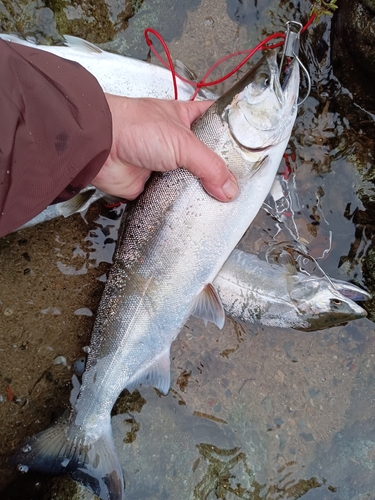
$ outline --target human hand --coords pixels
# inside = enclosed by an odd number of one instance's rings
[[[201,180],[204,188],[211,195],[221,201],[228,201],[237,195],[238,189],[236,180],[221,158],[197,138],[190,129],[192,122],[200,116],[213,102],[207,101],[191,102],[141,98],[129,98],[105,94],[112,114],[113,128],[113,138],[111,151],[103,167],[92,182],[94,186],[109,194],[131,200],[136,198],[143,190],[144,186],[152,171],[166,172],[183,166]]]

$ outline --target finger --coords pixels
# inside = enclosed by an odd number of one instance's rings
[[[91,184],[108,194],[129,200],[133,200],[143,191],[145,183],[146,183],[151,173],[149,170],[118,162],[108,159],[97,175],[91,182]]]
[[[225,202],[230,201],[237,196],[239,191],[238,186],[236,179],[232,173],[230,173],[229,177],[222,186],[218,186],[202,179],[201,179],[203,187],[209,194],[220,201],[224,201]]]
[[[237,182],[234,176],[229,170],[223,160],[207,146],[192,134],[189,134],[189,143],[184,145],[185,156],[181,164],[194,175],[200,179],[205,190],[212,196],[221,201],[229,201],[236,197],[238,193],[238,187]]]
[[[188,114],[190,124],[196,120],[198,118],[212,105],[214,101],[209,100],[205,100],[203,101],[190,101],[181,103],[186,107]]]

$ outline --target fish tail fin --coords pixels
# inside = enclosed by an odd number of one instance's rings
[[[60,422],[46,430],[39,433],[28,440],[16,451],[9,461],[9,465],[16,465],[21,470],[26,471],[30,469],[52,474],[68,474],[74,479],[88,487],[103,500],[124,500],[124,484],[122,472],[112,435],[110,424],[106,425],[104,431],[96,441],[89,443],[82,429],[67,422]]]

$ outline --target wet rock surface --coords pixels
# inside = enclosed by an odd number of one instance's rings
[[[375,94],[373,88],[373,80],[375,73],[375,51],[374,47],[375,37],[375,11],[373,2],[369,1],[356,0],[352,1],[342,0],[339,8],[335,14],[332,29],[332,62],[335,73],[342,83],[353,95],[355,100],[367,111],[374,114],[375,110]]]
[[[353,500],[371,498],[375,490],[374,469],[374,325],[368,318],[322,332],[309,333],[239,325],[228,319],[222,332],[191,318],[171,348],[172,387],[167,397],[147,388],[121,395],[113,410],[113,430],[126,481],[126,494],[128,499],[262,499]],[[13,449],[27,437],[47,427],[68,408],[74,362],[82,357],[82,349],[88,344],[94,317],[81,312],[96,311],[113,252],[119,216],[99,203],[90,208],[84,219],[80,216],[55,221],[5,237],[0,242],[0,442],[0,495],[1,499],[34,500],[93,498],[71,480],[32,473],[22,474],[5,464]],[[297,199],[293,229],[330,276],[353,281],[375,292],[372,221],[374,136],[369,133],[373,124],[345,91],[331,67],[331,17],[325,16],[303,36],[301,56],[310,73],[313,85],[311,95],[301,108],[287,153]],[[286,19],[308,20],[310,6],[269,0],[233,13],[243,2],[209,0],[178,2],[147,1],[139,2],[37,2],[0,2],[0,28],[5,31],[21,31],[41,41],[59,43],[63,32],[84,37],[109,49],[145,58],[150,56],[142,37],[145,26],[157,28],[169,42],[170,52],[201,76],[220,57],[239,49],[252,47],[267,34],[283,30]],[[291,234],[263,210],[239,246],[257,254],[276,241],[291,240]]]

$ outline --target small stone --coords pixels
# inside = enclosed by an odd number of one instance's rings
[[[74,312],[75,315],[87,316],[89,317],[93,316],[93,312],[88,308],[84,307],[76,310]]]
[[[299,434],[306,442],[310,442],[314,441],[314,438],[312,434],[310,433],[301,433]]]
[[[55,358],[53,362],[54,365],[62,365],[67,366],[67,361],[65,356],[61,356],[61,355]]]
[[[51,306],[49,307],[44,309],[40,311],[43,314],[50,314],[56,316],[61,314],[61,310],[60,309],[56,307]]]

